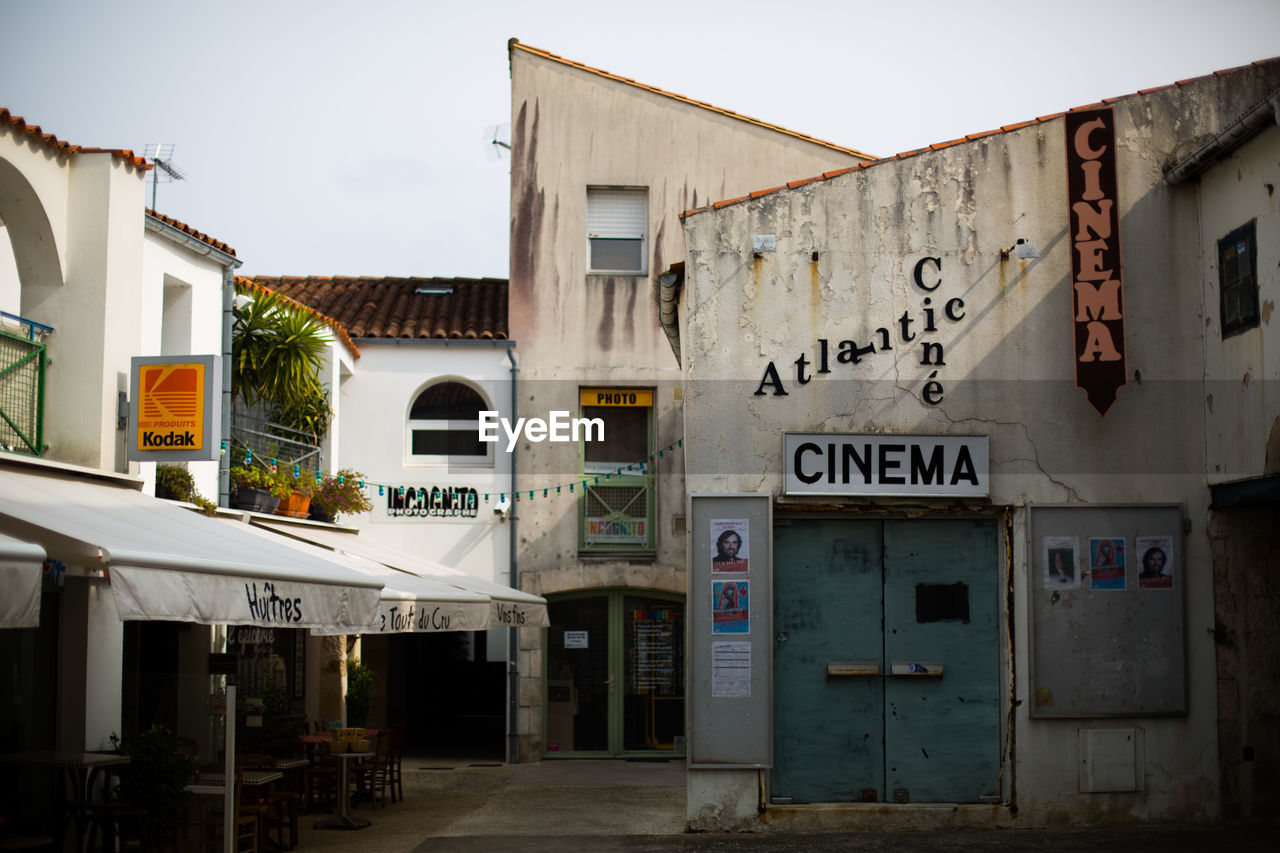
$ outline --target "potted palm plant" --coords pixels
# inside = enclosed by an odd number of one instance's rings
[[[364,513],[372,510],[373,506],[363,489],[364,474],[348,468],[326,477],[311,498],[309,518],[332,523],[339,515]]]
[[[251,299],[234,309],[232,348],[232,396],[250,407],[262,401],[272,413],[272,420],[308,434],[318,443],[327,430],[332,414],[328,404],[326,388],[320,381],[330,334],[321,320],[275,292],[251,286],[237,285],[237,293]]]

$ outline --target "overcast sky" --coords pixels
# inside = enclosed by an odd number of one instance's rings
[[[1280,2],[1274,0],[1061,1],[921,0],[897,4],[856,0],[577,2],[551,0],[439,2],[223,0],[219,2],[106,3],[101,0],[0,0],[0,105],[73,145],[143,150],[148,143],[174,143],[174,162],[187,180],[158,185],[157,210],[231,245],[244,263],[241,274],[507,276],[509,161],[492,159],[485,129],[510,120],[508,37],[605,70],[880,157],[1280,54]]]

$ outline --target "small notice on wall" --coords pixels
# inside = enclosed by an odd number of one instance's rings
[[[710,524],[710,537],[713,547],[711,558],[713,572],[722,573],[744,573],[749,571],[749,519],[711,519]]]
[[[714,581],[712,601],[712,634],[734,633],[739,634],[750,634],[749,603],[749,581]]]
[[[1098,538],[1089,539],[1091,575],[1091,588],[1095,590],[1126,590],[1125,562],[1125,541],[1123,537],[1112,537]]]
[[[566,630],[564,633],[564,649],[585,649],[589,648],[589,632],[584,630]]]
[[[1077,558],[1078,541],[1075,537],[1045,536],[1043,540],[1041,559],[1042,572],[1041,574],[1043,588],[1080,588]]]
[[[751,644],[747,642],[712,642],[712,697],[751,697]]]
[[[1140,559],[1140,572],[1138,576],[1138,589],[1174,589],[1173,561],[1171,557],[1173,550],[1171,537],[1163,536],[1142,536],[1136,538],[1136,551]]]

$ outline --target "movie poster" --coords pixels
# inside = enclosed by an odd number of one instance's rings
[[[749,613],[749,581],[713,581],[712,614],[713,634],[746,634],[750,632]]]
[[[1089,539],[1091,588],[1095,590],[1126,590],[1125,557],[1125,540],[1119,536]]]
[[[1078,541],[1075,537],[1042,537],[1042,584],[1045,589],[1068,589],[1081,587],[1077,561]]]
[[[745,573],[749,571],[749,519],[710,519],[711,560],[712,570],[715,573]]]
[[[1174,555],[1171,537],[1165,536],[1136,537],[1135,552],[1139,561],[1138,589],[1174,589]]]

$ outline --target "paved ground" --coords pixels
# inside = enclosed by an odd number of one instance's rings
[[[685,793],[683,763],[567,760],[512,766],[479,762],[451,762],[405,758],[405,801],[382,808],[359,805],[352,814],[374,820],[372,826],[358,831],[314,830],[315,816],[304,816],[299,849],[303,853],[563,853],[668,853],[672,851],[822,853],[847,850],[874,853],[948,853],[966,851],[1035,851],[1039,853],[1131,853],[1135,851],[1259,853],[1280,852],[1280,822],[1186,827],[1136,827],[1042,831],[1018,830],[816,834],[713,834],[684,832]]]

